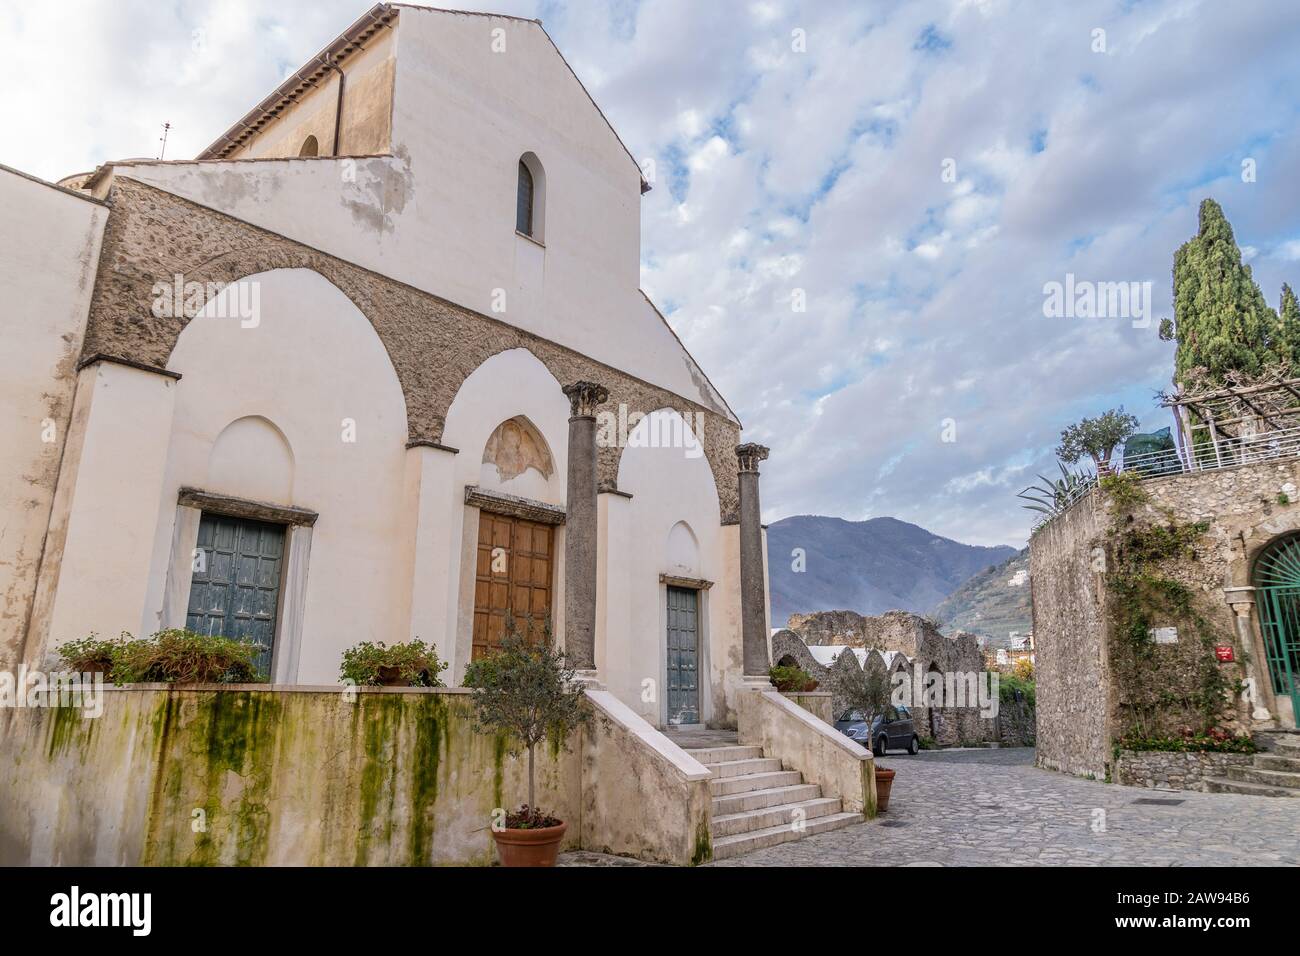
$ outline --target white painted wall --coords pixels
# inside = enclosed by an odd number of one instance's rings
[[[466,557],[475,553],[478,509],[464,507],[465,487],[469,485],[563,507],[566,502],[569,403],[560,384],[530,351],[514,348],[489,358],[465,380],[448,410],[442,442],[458,449],[445,497],[451,510],[440,545],[450,552],[449,566],[457,571],[446,584],[454,590],[445,601],[445,633],[455,637],[448,647],[452,678],[459,680],[468,662],[472,640],[474,563]],[[547,445],[555,468],[548,481],[531,469],[508,481],[501,481],[494,467],[483,465],[484,446],[499,424],[520,415],[529,419]],[[554,535],[556,573],[552,601],[552,623],[556,635],[563,635],[563,527]]]
[[[0,417],[0,668],[16,662],[26,632],[61,459],[69,425],[76,379],[74,368],[80,352],[107,211],[105,206],[0,166],[0,202],[4,228],[0,230],[0,287],[5,297],[0,316],[0,407],[5,411]]]
[[[405,8],[397,28],[391,159],[266,160],[261,162],[139,163],[119,166],[119,173],[176,193],[543,336],[730,416],[724,403],[640,291],[640,171],[540,27],[529,21]],[[545,247],[517,235],[514,228],[518,160],[524,152],[534,152],[546,171]],[[493,30],[503,31],[506,52],[492,52]],[[499,289],[505,294],[505,312],[495,312]]]
[[[180,373],[161,497],[155,504],[158,525],[143,632],[168,624],[161,619],[178,490],[184,486],[277,504],[311,509],[320,515],[312,531],[298,678],[303,684],[336,682],[343,650],[365,639],[391,643],[408,639],[411,575],[409,548],[402,546],[407,530],[405,404],[395,373],[372,325],[342,292],[311,270],[293,269],[264,272],[243,281],[260,287],[260,322],[246,329],[237,318],[220,318],[221,299],[241,293],[231,286],[188,325],[170,359],[169,368]],[[355,422],[355,442],[344,441],[348,421]]]
[[[610,689],[652,724],[662,725],[666,716],[666,586],[659,581],[661,573],[714,581],[714,587],[701,593],[701,651],[700,672],[702,717],[707,720],[721,712],[725,702],[715,699],[709,674],[714,658],[725,657],[730,639],[724,619],[714,612],[714,601],[737,584],[726,564],[722,543],[719,505],[711,471],[697,443],[690,449],[671,447],[638,447],[653,430],[663,434],[688,427],[674,410],[653,411],[631,431],[619,465],[618,488],[633,495],[631,500],[601,495],[603,524],[604,599],[598,609],[598,661]],[[653,680],[654,700],[643,700],[643,681]]]

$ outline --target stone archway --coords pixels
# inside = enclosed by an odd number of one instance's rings
[[[1296,727],[1296,717],[1300,710],[1300,532],[1291,532],[1274,538],[1257,553],[1252,563],[1251,574],[1264,657],[1256,679],[1269,681],[1277,716],[1283,722]]]

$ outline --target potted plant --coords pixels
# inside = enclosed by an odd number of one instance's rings
[[[872,727],[875,716],[881,714],[889,703],[890,693],[890,684],[887,674],[877,667],[868,667],[856,672],[845,688],[845,695],[850,708],[865,715],[868,728]],[[887,810],[896,771],[882,767],[876,762],[875,771],[878,813]]]
[[[493,836],[503,866],[554,866],[568,824],[537,806],[535,747],[545,739],[558,740],[563,748],[573,730],[589,721],[582,687],[573,683],[575,671],[567,666],[564,653],[555,649],[549,625],[545,627],[542,641],[529,641],[516,630],[513,619],[507,616],[504,639],[496,651],[469,663],[463,685],[472,689],[476,728],[481,732],[504,734],[512,754],[527,751],[528,801],[505,815],[503,827],[493,826]]]
[[[102,673],[115,684],[162,682],[186,684],[224,683],[255,683],[265,680],[256,663],[258,655],[265,650],[264,646],[215,635],[206,635],[179,628],[161,630],[148,638],[134,639],[125,631],[117,641],[100,640],[94,636],[65,644],[58,649],[65,663],[77,672]]]
[[[435,649],[418,639],[388,646],[381,642],[362,642],[344,652],[340,675],[341,680],[358,685],[438,687],[444,686],[437,675],[449,665],[439,659]]]
[[[814,691],[820,683],[799,666],[779,665],[772,667],[769,672],[770,680],[779,692],[786,693],[806,693]]]

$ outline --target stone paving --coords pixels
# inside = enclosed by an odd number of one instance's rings
[[[1300,865],[1300,800],[1221,794],[1159,791],[1091,781],[1033,767],[1032,748],[936,751],[883,757],[880,764],[897,770],[889,810],[878,819],[711,864],[715,866],[756,866],[941,865],[945,866],[1108,865],[1181,866]],[[1138,804],[1136,800],[1182,800],[1178,805]]]

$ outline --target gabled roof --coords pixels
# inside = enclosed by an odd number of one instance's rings
[[[640,172],[640,165],[589,92],[540,21],[505,14],[452,10],[409,3],[378,3],[311,59],[195,158],[201,159],[222,159],[259,132],[333,71],[333,67],[362,49],[364,44],[378,32],[392,25],[403,8],[422,12],[502,19],[537,25],[634,165],[641,177],[641,193],[648,192],[651,187]]]
[[[196,157],[200,160],[224,158],[259,132],[333,70],[331,64],[339,64],[361,49],[363,44],[381,30],[389,26],[397,16],[394,4],[379,2],[292,75]]]

